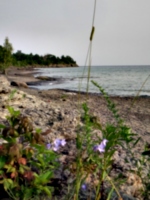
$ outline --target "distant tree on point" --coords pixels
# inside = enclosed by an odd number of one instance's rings
[[[13,47],[11,43],[9,41],[8,37],[6,37],[3,45],[3,69],[5,69],[9,67],[12,63],[12,57]]]

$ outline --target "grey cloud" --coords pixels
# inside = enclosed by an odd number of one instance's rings
[[[0,39],[0,44],[3,44],[4,38],[8,36],[13,45],[15,50],[19,49],[27,53],[31,52],[40,54],[51,53],[55,54],[59,56],[63,54],[66,55],[70,54],[80,65],[84,64],[90,35],[93,12],[94,1],[88,0],[77,0],[73,1],[63,0],[20,0],[6,0],[0,2],[0,24],[1,28]],[[93,44],[92,61],[93,65],[110,64],[150,64],[150,37],[149,39],[150,31],[149,21],[150,17],[150,1],[148,0],[140,1],[142,0],[97,0],[97,7],[95,21],[95,25],[96,29]]]

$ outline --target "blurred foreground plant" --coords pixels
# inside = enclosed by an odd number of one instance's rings
[[[9,123],[9,126],[0,125],[1,133],[1,137],[0,135],[2,141],[0,145],[0,184],[2,184],[4,189],[9,195],[12,198],[17,200],[19,199],[24,200],[28,200],[34,197],[39,195],[44,194],[48,196],[51,196],[53,189],[52,187],[48,186],[53,175],[54,170],[58,167],[58,163],[56,161],[57,155],[53,150],[47,149],[39,130],[34,133],[33,128],[27,117],[22,117],[19,111],[15,111],[12,107],[8,107],[9,112],[11,116],[6,116]]]
[[[75,200],[79,199],[81,189],[87,189],[87,180],[89,176],[93,176],[91,183],[95,192],[95,200],[104,199],[110,199],[112,192],[115,191],[120,199],[122,199],[119,193],[119,188],[118,190],[115,184],[118,183],[113,180],[118,177],[111,178],[110,173],[113,168],[113,160],[114,154],[119,146],[126,148],[133,147],[139,140],[139,138],[135,141],[136,134],[132,133],[131,129],[125,125],[123,121],[120,117],[114,103],[110,100],[108,96],[105,92],[97,83],[93,82],[93,84],[99,88],[103,95],[107,103],[108,107],[113,114],[116,121],[115,123],[108,123],[105,125],[103,125],[99,122],[94,120],[94,118],[90,113],[89,115],[89,110],[86,103],[83,104],[84,115],[83,115],[82,119],[84,126],[80,128],[77,134],[76,145],[77,151],[77,155],[74,163],[72,163],[72,170],[75,174],[74,189],[74,195],[69,197]],[[111,188],[107,194],[105,189],[106,183]],[[92,132],[96,129],[101,132],[101,136]]]

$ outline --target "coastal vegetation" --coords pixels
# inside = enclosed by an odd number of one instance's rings
[[[9,66],[24,67],[30,67],[28,66],[35,67],[56,67],[77,66],[77,64],[75,60],[71,57],[69,55],[65,56],[63,55],[60,57],[58,57],[52,54],[41,55],[35,54],[29,53],[31,54],[26,54],[19,50],[17,52],[13,53],[13,47],[11,43],[10,44],[9,39],[10,38],[6,37],[3,45],[4,46],[0,45],[0,70],[2,70],[8,68]]]

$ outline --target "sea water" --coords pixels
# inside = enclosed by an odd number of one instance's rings
[[[115,96],[136,96],[140,90],[139,95],[150,96],[150,66],[92,66],[90,71],[89,88],[89,92],[95,93],[99,92],[98,88],[91,83],[91,79],[92,80],[96,81],[99,85],[103,87],[106,92],[110,95]],[[37,73],[35,76],[42,76],[47,76],[56,78],[56,81],[46,82],[39,85],[33,86],[32,87],[45,90],[52,89],[63,89],[77,91],[86,91],[87,85],[88,67],[80,66],[82,67],[78,67],[72,68],[74,67],[60,68],[44,68],[36,69]]]

